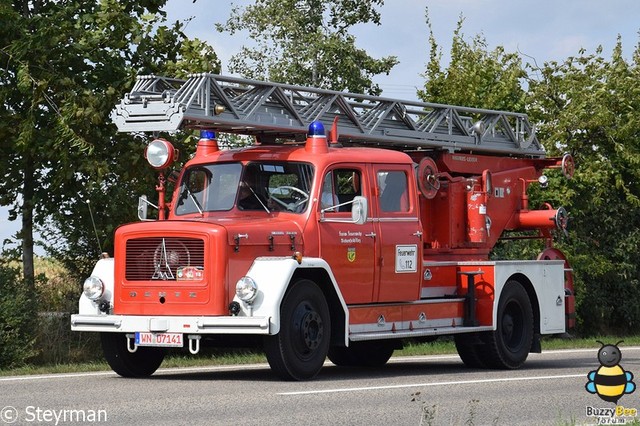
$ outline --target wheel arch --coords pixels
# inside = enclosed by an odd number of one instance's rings
[[[348,345],[348,310],[328,263],[321,258],[304,258],[300,264],[290,258],[265,258],[256,259],[247,274],[258,282],[259,293],[252,307],[252,314],[246,304],[239,301],[236,296],[234,300],[240,303],[242,315],[260,315],[270,317],[271,334],[278,334],[280,327],[280,307],[285,296],[296,282],[302,279],[308,279],[314,282],[321,290],[327,302],[332,321],[331,334],[331,344],[344,346]],[[260,284],[268,282],[267,287]],[[269,291],[260,290],[262,288]]]

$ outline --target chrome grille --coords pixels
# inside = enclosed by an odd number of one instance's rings
[[[126,253],[125,278],[129,281],[152,281],[156,280],[169,281],[177,281],[178,269],[189,267],[204,269],[204,241],[200,239],[179,237],[147,237],[128,240],[126,244]]]

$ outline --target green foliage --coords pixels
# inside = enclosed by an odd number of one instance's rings
[[[442,53],[435,39],[427,12],[427,24],[430,30],[430,58],[424,75],[426,82],[423,90],[418,90],[418,95],[423,101],[489,109],[524,112],[526,93],[522,86],[525,75],[519,55],[505,52],[504,48],[500,46],[489,52],[486,39],[480,35],[475,36],[471,43],[465,40],[462,30],[464,19],[460,18],[453,35],[450,62],[446,69],[441,68]]]
[[[23,282],[22,275],[19,269],[0,261],[0,369],[11,368],[23,365],[37,354],[34,349],[37,314],[35,294],[29,292]]]
[[[72,332],[69,326],[70,315],[77,310],[78,297],[80,292],[78,283],[60,263],[51,258],[36,257],[35,262],[36,281],[34,291],[28,290],[24,283],[23,275],[17,261],[9,261],[5,258],[0,259],[0,371],[28,365],[54,365],[62,363],[91,361],[101,359],[102,355],[98,334]]]
[[[0,17],[4,25],[0,29],[0,135],[0,163],[6,176],[0,183],[0,205],[11,207],[10,219],[20,214],[43,228],[45,247],[49,253],[62,260],[78,274],[85,275],[101,250],[113,252],[112,234],[117,225],[135,219],[136,196],[154,187],[156,178],[142,157],[145,141],[118,134],[109,117],[112,108],[131,87],[136,74],[154,73],[184,76],[191,72],[219,72],[219,61],[212,48],[197,39],[188,40],[183,33],[184,23],[166,24],[162,8],[167,0],[146,0],[134,2],[104,1],[46,1],[32,2],[0,0]],[[21,235],[26,276],[30,276],[30,249],[33,224],[24,220]],[[97,242],[89,211],[89,203],[95,216],[98,233]]]
[[[243,31],[256,43],[257,47],[243,47],[242,51],[232,58],[229,69],[248,78],[263,79],[292,84],[307,85],[337,90],[345,90],[355,93],[379,94],[382,90],[371,81],[374,75],[388,73],[397,62],[394,56],[377,59],[371,57],[362,49],[357,48],[355,37],[347,32],[351,27],[360,23],[380,24],[380,16],[375,7],[383,4],[383,0],[365,0],[357,2],[349,0],[330,1],[322,0],[259,0],[243,9],[236,7],[225,24],[218,24],[216,29],[234,34]]]
[[[552,153],[566,151],[572,153],[578,166],[574,178],[568,182],[558,182],[557,198],[570,207],[571,223],[570,259],[574,268],[579,286],[577,299],[582,327],[591,332],[628,331],[635,330],[640,324],[640,307],[637,302],[640,295],[640,268],[637,260],[640,256],[640,110],[640,62],[640,53],[636,51],[630,64],[622,57],[622,43],[619,39],[610,60],[603,58],[600,50],[590,56],[583,51],[561,63],[548,63],[538,71],[539,79],[530,81],[531,103],[531,116],[540,123],[539,132],[543,139],[554,143],[548,147]]]

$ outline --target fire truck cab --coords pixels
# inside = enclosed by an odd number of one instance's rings
[[[542,170],[557,167],[570,176],[572,158],[547,159],[533,134],[524,139],[517,134],[531,131],[525,116],[514,114],[516,132],[511,129],[509,113],[454,108],[429,104],[403,105],[399,101],[204,74],[184,80],[143,77],[114,113],[114,120],[123,131],[166,131],[190,127],[202,131],[195,154],[182,168],[170,201],[165,203],[165,172],[176,154],[167,139],[154,139],[144,154],[159,173],[158,221],[146,219],[146,201],[140,203],[141,220],[116,229],[114,256],[101,259],[85,283],[78,314],[71,317],[72,330],[100,332],[106,359],[117,374],[127,377],[150,376],[161,364],[167,347],[185,347],[195,354],[206,341],[261,341],[271,368],[285,380],[307,380],[318,374],[327,357],[338,366],[383,366],[406,339],[428,339],[443,335],[454,335],[458,352],[467,366],[497,368],[519,368],[531,351],[540,351],[540,335],[565,332],[574,311],[570,271],[563,255],[552,246],[552,229],[566,229],[566,212],[561,208],[528,209],[527,185],[543,180]],[[547,243],[538,260],[489,260],[492,247],[509,230],[530,231]],[[257,143],[246,148],[220,149],[214,131],[231,131],[256,135]],[[470,126],[464,113],[481,120]],[[501,145],[514,137],[516,147]],[[327,136],[322,122],[333,124]]]

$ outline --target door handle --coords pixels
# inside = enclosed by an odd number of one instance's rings
[[[422,231],[417,231],[412,234],[412,235],[417,237],[421,239],[422,239],[423,234]]]
[[[364,234],[364,236],[374,238],[375,240],[376,234],[375,232],[371,232],[371,233]]]

